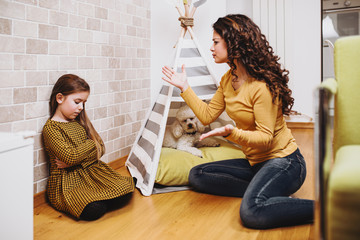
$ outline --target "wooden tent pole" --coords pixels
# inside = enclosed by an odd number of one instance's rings
[[[175,7],[177,10],[180,16],[183,17],[185,16],[181,9],[180,10],[179,6],[176,5]]]
[[[173,47],[174,48],[176,48],[180,38],[184,38],[186,32],[186,28],[185,30],[182,26],[180,35],[178,39]]]
[[[188,17],[189,15],[189,8],[188,1],[187,0],[183,0],[183,2],[185,13],[185,17]]]
[[[179,39],[183,38],[184,38],[184,37],[186,33],[186,28],[182,27],[181,26],[181,30],[180,37],[179,38],[175,44],[173,48],[176,48],[179,42]],[[178,5],[175,5],[175,7],[177,10],[181,18],[182,17],[186,17],[186,13],[185,11],[185,15],[179,7]],[[184,1],[184,7],[185,5],[185,0]]]

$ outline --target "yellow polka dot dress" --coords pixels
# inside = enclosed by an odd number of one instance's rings
[[[43,137],[46,150],[50,157],[50,175],[48,179],[47,194],[51,205],[58,210],[69,213],[77,218],[79,218],[85,206],[91,202],[110,199],[122,196],[134,191],[134,185],[132,177],[122,176],[105,163],[97,159],[97,153],[95,144],[93,140],[87,138],[85,130],[77,121],[69,122],[58,122],[49,119],[46,123],[43,129]],[[68,168],[58,169],[55,163],[55,157],[71,166]]]

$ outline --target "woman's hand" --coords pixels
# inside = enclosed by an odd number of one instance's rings
[[[234,126],[230,124],[226,124],[228,125],[218,128],[216,128],[206,133],[201,135],[200,137],[200,141],[208,137],[215,136],[227,136],[231,134],[234,128]]]
[[[62,161],[57,158],[55,160],[55,165],[56,163],[57,167],[61,169],[71,167],[71,166]]]
[[[168,66],[164,66],[162,69],[162,73],[166,76],[161,78],[163,79],[163,80],[177,87],[183,92],[187,89],[189,85],[187,81],[187,77],[185,69],[185,65],[182,65],[182,72],[180,73],[178,73]]]

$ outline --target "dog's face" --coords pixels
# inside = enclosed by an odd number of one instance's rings
[[[190,133],[203,132],[203,126],[196,117],[192,110],[186,105],[179,109],[176,115],[176,117],[185,133]]]

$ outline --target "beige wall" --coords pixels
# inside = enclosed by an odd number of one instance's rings
[[[49,115],[48,100],[53,84],[62,74],[73,73],[83,77],[91,85],[91,92],[87,105],[87,113],[105,142],[107,151],[101,160],[109,162],[128,154],[150,104],[150,1],[143,0],[0,0],[0,131],[13,132],[32,130],[36,132],[34,152],[34,193],[45,190],[48,173],[47,161],[42,142],[41,134],[42,128]]]

